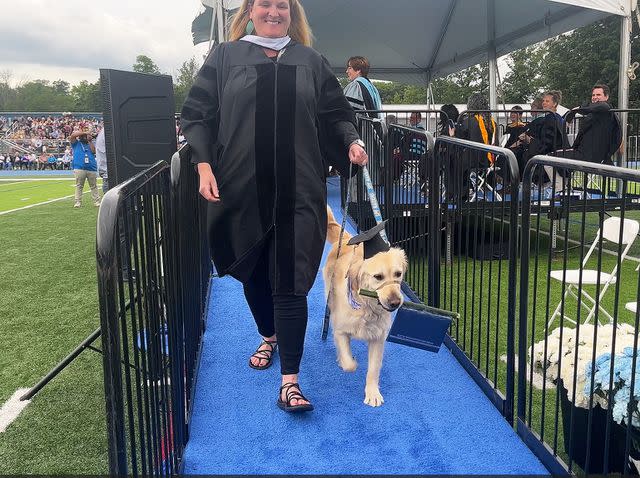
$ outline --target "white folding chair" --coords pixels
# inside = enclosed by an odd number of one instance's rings
[[[493,201],[502,201],[502,195],[493,187],[489,183],[487,179],[489,178],[491,174],[495,174],[501,169],[493,164],[492,164],[486,168],[480,168],[472,169],[470,173],[470,182],[471,186],[469,194],[469,202],[474,202],[480,200],[486,200],[489,192],[491,193]]]
[[[604,241],[608,241],[612,243],[626,245],[618,262],[622,264],[638,234],[640,228],[640,224],[637,220],[624,219],[623,229],[621,234],[621,219],[617,217],[610,217],[603,222],[602,229],[597,233],[594,241],[584,258],[580,269],[568,270],[552,270],[549,276],[555,280],[566,284],[565,293],[548,322],[549,328],[556,317],[560,316],[563,303],[569,295],[577,299],[580,306],[585,307],[588,311],[585,323],[589,323],[596,312],[596,302],[601,313],[608,319],[609,323],[613,323],[613,317],[602,307],[602,300],[610,285],[615,284],[617,279],[617,261],[611,273],[585,268],[590,257],[599,244],[601,232]],[[584,286],[597,285],[601,287],[597,302],[586,290]],[[582,283],[581,298],[577,293],[580,282]],[[576,321],[564,315],[565,319],[575,325]]]

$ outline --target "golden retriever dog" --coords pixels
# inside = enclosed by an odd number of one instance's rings
[[[329,298],[330,317],[337,354],[337,362],[344,371],[351,372],[356,371],[357,363],[351,353],[351,338],[365,341],[368,345],[368,368],[366,378],[364,403],[374,407],[380,406],[385,402],[379,390],[379,379],[382,363],[385,341],[391,325],[391,314],[403,304],[401,285],[407,266],[406,253],[400,248],[391,248],[385,252],[380,252],[365,260],[363,244],[349,246],[347,243],[352,236],[345,231],[343,235],[340,256],[336,261],[339,237],[341,226],[336,221],[330,208],[327,207],[328,219],[327,241],[333,245],[323,270],[325,289],[325,297]],[[359,289],[368,289],[377,292],[379,300],[359,295]]]

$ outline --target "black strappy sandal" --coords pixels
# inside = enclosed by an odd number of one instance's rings
[[[273,356],[277,348],[277,341],[271,341],[263,339],[258,348],[251,356],[249,360],[249,364],[251,368],[258,370],[263,370],[269,368],[272,364],[273,360]],[[260,360],[267,360],[263,365],[254,365],[251,360],[251,358],[256,358]],[[269,349],[260,350],[263,344],[267,344],[269,347]]]
[[[277,402],[277,406],[284,411],[289,412],[303,412],[310,411],[314,409],[313,405],[310,403],[294,405],[291,405],[292,400],[303,400],[308,401],[308,399],[302,395],[299,384],[298,383],[288,382],[281,386]],[[285,392],[286,401],[282,401],[281,397],[283,389]]]

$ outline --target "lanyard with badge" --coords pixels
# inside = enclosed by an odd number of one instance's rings
[[[80,141],[84,154],[84,164],[87,165],[90,163],[90,160],[87,148],[85,148],[84,142]]]

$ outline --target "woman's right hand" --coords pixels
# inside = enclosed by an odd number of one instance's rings
[[[200,163],[197,165],[199,177],[199,192],[208,202],[219,202],[220,200],[218,187],[216,179],[212,171],[211,166],[207,163]]]

